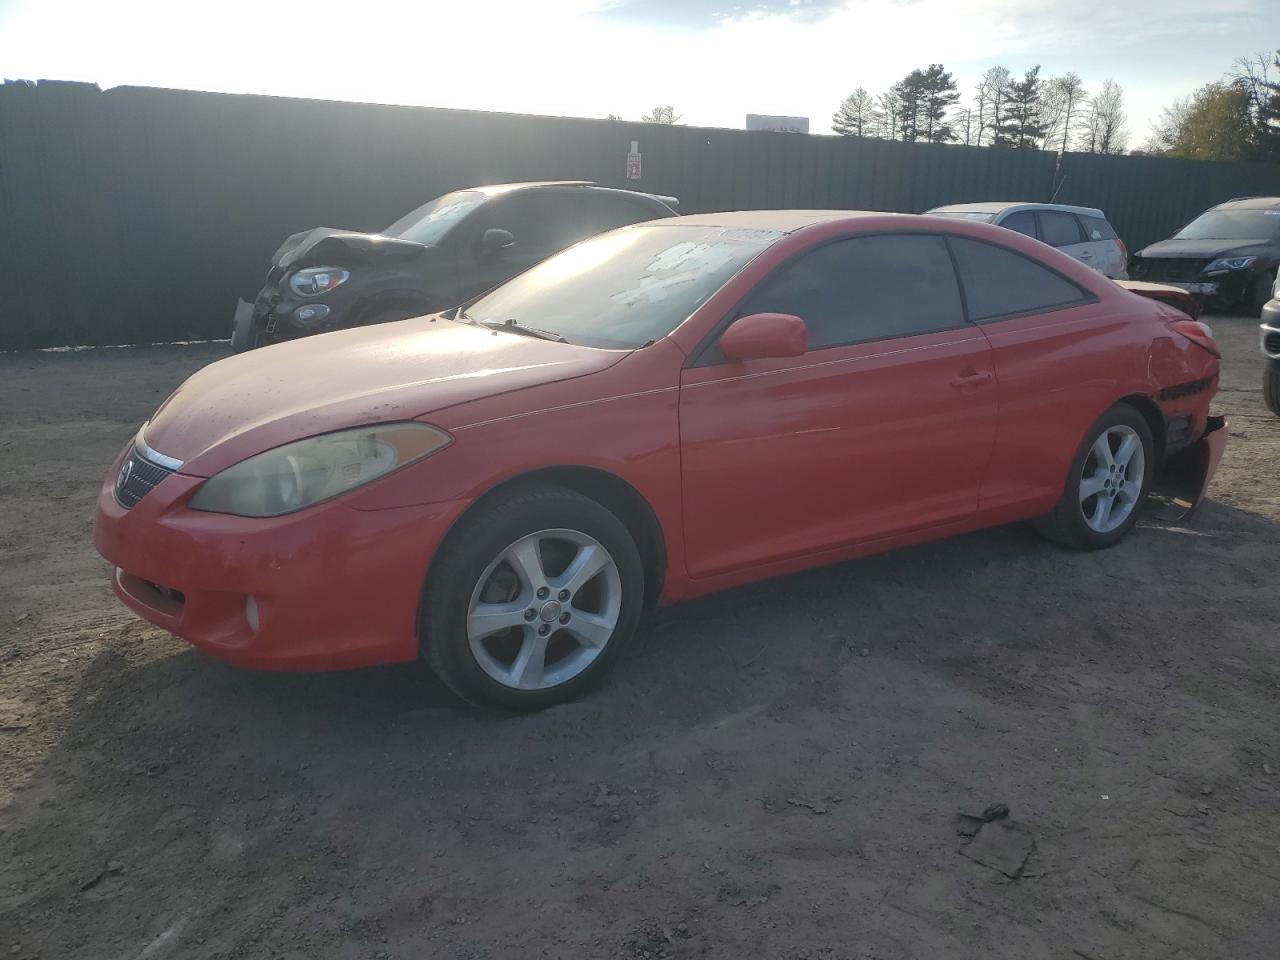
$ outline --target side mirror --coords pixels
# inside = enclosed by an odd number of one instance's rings
[[[807,330],[802,319],[794,315],[775,313],[760,313],[742,317],[730,324],[719,340],[720,351],[729,360],[741,360],[795,357],[803,355],[807,350]]]
[[[508,230],[497,228],[490,228],[485,230],[478,245],[478,254],[483,257],[492,257],[514,246],[515,242],[513,234]]]

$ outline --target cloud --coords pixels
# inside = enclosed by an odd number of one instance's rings
[[[801,23],[817,23],[845,7],[848,0],[607,0],[596,16],[606,20],[668,27],[711,28],[724,21],[768,17],[781,17]]]

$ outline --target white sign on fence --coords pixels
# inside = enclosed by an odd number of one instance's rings
[[[632,141],[630,151],[627,156],[626,165],[626,175],[628,180],[637,180],[641,179],[642,166],[642,158],[638,146],[638,141]]]

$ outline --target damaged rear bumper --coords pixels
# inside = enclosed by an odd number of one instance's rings
[[[1188,521],[1197,513],[1205,498],[1208,487],[1222,458],[1229,431],[1226,419],[1222,416],[1211,416],[1207,418],[1205,431],[1199,440],[1171,454],[1165,462],[1153,493],[1168,504],[1169,510],[1161,518],[1175,522]]]

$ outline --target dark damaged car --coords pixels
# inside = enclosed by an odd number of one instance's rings
[[[676,199],[602,187],[582,180],[478,187],[447,194],[418,207],[377,234],[320,227],[292,235],[276,250],[264,285],[252,303],[241,300],[233,322],[232,347],[238,351],[322,332],[398,320],[446,309],[494,287],[554,253],[591,236],[628,224],[674,216]]]
[[[1256,317],[1270,298],[1280,262],[1280,197],[1254,197],[1235,199],[1211,208],[1184,227],[1170,239],[1153,244],[1138,252],[1130,261],[1129,272],[1132,279],[1179,286],[1214,307],[1242,311]]]

